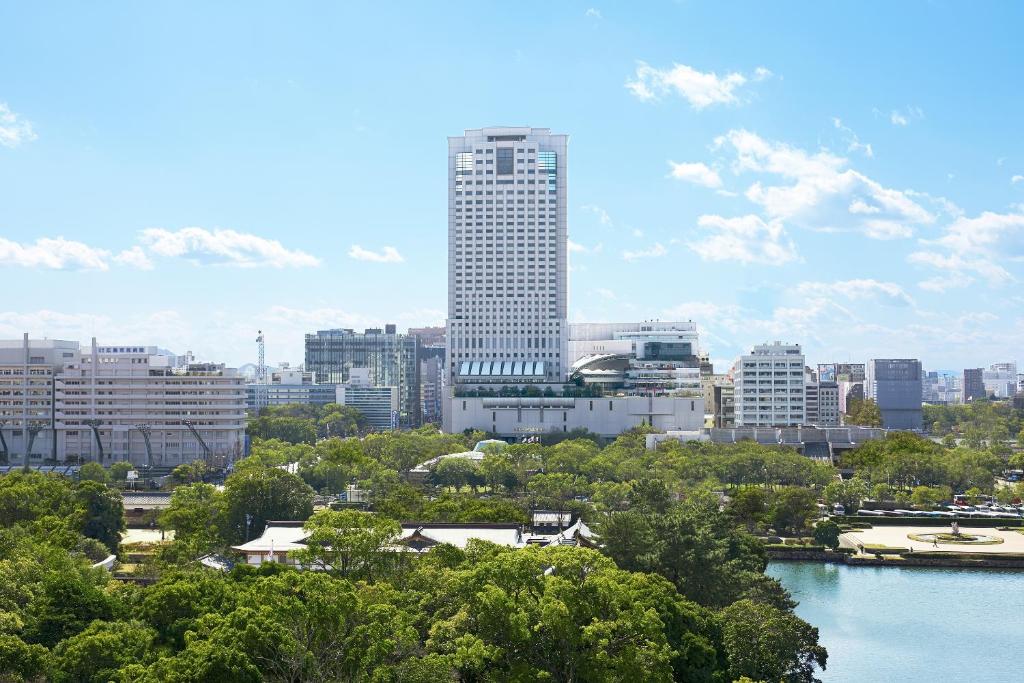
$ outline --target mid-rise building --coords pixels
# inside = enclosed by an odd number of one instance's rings
[[[366,420],[369,426],[377,430],[398,429],[399,423],[400,392],[397,386],[376,386],[370,380],[367,368],[353,368],[348,382],[337,386],[337,403],[358,409]]]
[[[887,429],[908,430],[921,430],[923,421],[922,404],[922,370],[920,361],[916,359],[873,359],[868,362],[864,388],[865,398],[872,399],[877,405],[882,415],[882,426]]]
[[[246,408],[252,415],[267,407],[295,404],[320,406],[336,402],[336,384],[316,384],[313,372],[284,366],[270,371],[267,384],[252,382],[246,384]]]
[[[421,419],[424,424],[428,423],[439,424],[443,421],[443,403],[447,378],[445,368],[447,353],[445,337],[446,329],[442,327],[427,327],[425,328],[409,328],[408,335],[417,337],[419,342],[419,375],[421,414]]]
[[[594,323],[570,325],[570,338],[571,378],[592,386],[601,386],[604,390],[625,395],[647,395],[688,397],[703,396],[698,333],[694,322],[646,322],[642,323]]]
[[[305,336],[305,370],[313,372],[317,382],[324,384],[344,384],[350,382],[351,370],[359,368],[367,369],[368,385],[378,387],[396,387],[399,393],[399,426],[414,427],[421,423],[421,402],[419,382],[419,344],[416,336],[397,333],[395,326],[388,324],[384,329],[370,328],[359,334],[351,329],[335,329],[319,331]]]
[[[751,353],[740,357],[733,369],[735,392],[735,422],[737,427],[770,426],[797,426],[805,423],[806,417],[805,357],[799,344],[784,344],[777,341],[771,344],[756,345]]]
[[[481,384],[491,377],[503,377],[511,381],[559,383],[566,380],[568,368],[566,343],[567,281],[567,240],[566,199],[567,135],[552,134],[548,128],[494,127],[470,130],[448,140],[448,302],[447,341],[451,386],[460,383]]]
[[[960,375],[932,371],[924,373],[922,399],[924,403],[939,405],[957,404],[962,402],[961,384]]]
[[[983,371],[983,381],[986,393],[996,399],[1010,399],[1017,393],[1017,367],[1016,362],[994,363],[988,369]]]
[[[984,381],[984,368],[968,368],[963,370],[962,389],[963,402],[966,403],[978,399],[982,399],[987,396]]]
[[[9,380],[11,384],[0,383],[0,446],[9,461],[40,462],[127,461],[137,465],[174,466],[200,459],[223,465],[240,456],[244,445],[245,411],[244,377],[220,364],[196,363],[174,368],[174,357],[147,346],[98,346],[94,340],[84,352],[76,341],[30,340],[26,334],[21,341],[0,342],[0,380]]]
[[[711,388],[711,398],[710,407],[710,412],[713,417],[713,426],[717,428],[731,428],[735,426],[735,391],[734,384],[730,381],[714,382]]]
[[[840,423],[839,398],[839,390],[838,383],[832,382],[818,382],[818,412],[817,421],[810,424],[823,428],[838,427]]]
[[[819,385],[817,381],[809,379],[805,385],[805,413],[804,424],[809,425],[817,425],[819,420]]]

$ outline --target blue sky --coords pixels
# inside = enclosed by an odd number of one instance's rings
[[[446,3],[177,3],[0,5],[0,337],[38,336],[150,343],[236,364],[254,361],[256,329],[267,330],[268,361],[302,361],[302,333],[335,326],[442,324],[446,314],[446,136],[486,125],[531,125],[569,134],[570,319],[577,320],[695,319],[719,367],[752,344],[775,339],[803,343],[810,362],[918,356],[932,369],[952,370],[1018,358],[1024,333],[1024,182],[1022,9],[1009,3],[647,3],[588,3]]]

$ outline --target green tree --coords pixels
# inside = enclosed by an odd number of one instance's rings
[[[745,525],[748,531],[753,532],[757,526],[763,522],[767,515],[768,509],[768,496],[762,488],[746,487],[736,491],[731,497],[728,509],[737,521]]]
[[[230,543],[240,543],[260,534],[270,520],[306,520],[312,513],[312,503],[314,491],[299,477],[277,468],[254,467],[235,472],[226,479],[223,497],[224,509],[222,535]]]
[[[23,681],[43,681],[46,670],[48,653],[45,647],[37,644],[27,644],[15,635],[7,635],[0,633],[0,680],[14,682]]]
[[[813,536],[816,543],[833,549],[839,546],[841,530],[838,524],[830,519],[826,519],[818,522],[815,526]]]
[[[771,522],[777,531],[798,533],[808,528],[808,523],[818,515],[817,500],[814,492],[809,489],[794,487],[785,487],[776,492],[772,497],[770,515]]]
[[[224,497],[212,484],[197,483],[178,487],[173,492],[169,506],[160,516],[159,521],[161,528],[175,530],[175,544],[181,544],[187,548],[187,553],[194,557],[218,547],[221,543],[224,512]]]
[[[110,489],[104,485],[94,481],[81,481],[76,488],[75,497],[80,507],[81,527],[83,535],[97,540],[104,544],[112,553],[116,552],[120,543],[121,535],[125,528],[123,501],[120,492]]]
[[[815,682],[816,668],[826,668],[827,656],[826,649],[818,644],[818,630],[796,616],[766,604],[761,604],[748,600],[741,600],[723,609],[720,615],[723,641],[729,663],[729,674],[734,681],[745,675],[755,681]]]
[[[60,642],[83,631],[95,619],[107,620],[112,617],[115,605],[111,598],[106,594],[90,579],[79,573],[69,572],[48,574],[37,588],[39,592],[32,600],[25,613],[25,641],[52,647]]]
[[[432,469],[430,479],[436,486],[449,487],[458,490],[465,486],[470,485],[475,488],[482,480],[479,463],[467,458],[457,457],[441,458]]]
[[[911,501],[916,506],[928,509],[934,508],[944,501],[952,501],[952,490],[947,486],[925,486],[921,485],[914,488],[911,495]]]
[[[370,579],[384,575],[395,565],[396,561],[403,559],[403,554],[395,551],[393,546],[401,533],[401,526],[393,520],[370,513],[353,510],[322,510],[310,517],[303,527],[310,533],[305,542],[306,549],[296,553],[296,559],[303,564],[343,576]]]
[[[185,463],[175,467],[171,474],[171,478],[178,483],[190,484],[202,481],[209,469],[205,462],[200,460],[196,460],[189,463]]]
[[[861,400],[857,399],[849,401],[848,410],[844,419],[845,424],[873,427],[882,427],[882,418],[880,409],[872,398]]]
[[[83,631],[59,643],[53,653],[53,680],[58,683],[103,683],[118,679],[118,670],[129,664],[146,664],[158,657],[154,647],[156,631],[140,622],[111,622],[95,621]]]
[[[128,471],[129,472],[135,469],[131,463],[123,461],[119,461],[111,464],[108,471],[111,480],[117,482],[122,482],[126,480]]]
[[[78,475],[81,482],[90,481],[102,483],[108,483],[110,479],[108,472],[102,465],[96,462],[90,461],[81,465]]]
[[[868,486],[860,477],[847,480],[835,480],[826,485],[823,491],[823,497],[826,503],[831,505],[838,504],[843,506],[848,514],[853,514],[860,507],[861,503],[868,495]]]
[[[276,439],[294,444],[303,443],[313,444],[316,440],[317,434],[317,423],[315,419],[283,416],[265,416],[249,420],[247,427],[247,432],[253,439]]]

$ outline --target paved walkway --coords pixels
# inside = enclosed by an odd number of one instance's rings
[[[150,543],[159,542],[162,540],[171,541],[174,537],[174,530],[166,531],[162,539],[160,529],[148,529],[128,528],[122,535],[122,543]]]
[[[908,534],[951,533],[950,526],[929,527],[911,526],[878,526],[871,529],[844,532],[840,537],[843,547],[856,547],[860,545],[880,545],[909,548],[915,551],[989,553],[995,554],[1006,553],[1024,553],[1024,534],[1017,531],[1001,531],[995,528],[961,528],[963,534],[979,534],[1001,538],[1005,541],[1001,544],[987,545],[957,544],[939,542],[938,546],[908,538]]]

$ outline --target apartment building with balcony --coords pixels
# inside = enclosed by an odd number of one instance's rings
[[[219,364],[197,363],[175,367],[175,357],[146,346],[98,346],[95,340],[84,351],[77,342],[28,339],[14,342],[0,341],[0,379],[13,382],[0,385],[0,433],[8,462],[43,462],[126,461],[141,466],[150,465],[170,467],[200,459],[224,464],[242,455],[245,425],[245,380],[237,371]],[[25,380],[21,388],[12,383],[17,379]],[[18,359],[21,375],[14,374]]]
[[[777,426],[797,426],[805,424],[806,414],[805,357],[799,344],[785,344],[777,342],[755,346],[750,353],[739,358],[733,368],[734,386],[735,426],[740,427]]]

